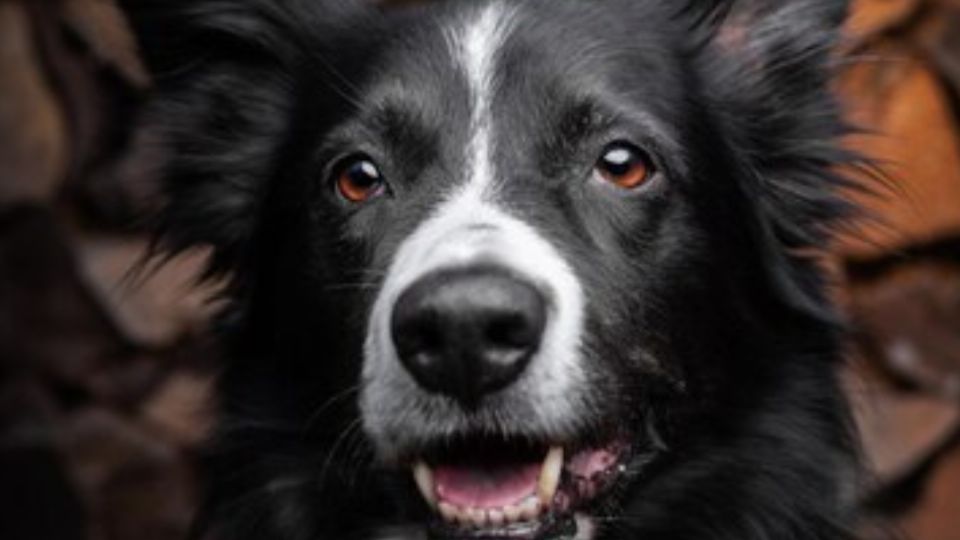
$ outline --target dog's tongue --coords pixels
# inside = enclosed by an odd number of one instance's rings
[[[436,467],[434,479],[439,499],[463,508],[499,508],[517,504],[527,497],[536,494],[541,467],[539,462],[529,464],[512,464],[489,466],[444,465]]]

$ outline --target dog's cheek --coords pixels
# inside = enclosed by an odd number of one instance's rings
[[[654,352],[655,337],[663,332],[662,323],[666,314],[661,308],[663,304],[657,285],[659,280],[649,242],[642,247],[619,244],[616,250],[584,256],[578,260],[577,271],[581,279],[588,300],[582,349],[583,363],[594,392],[612,396],[621,395],[617,389],[625,386],[636,388],[645,386],[662,371],[660,354]]]
[[[701,229],[694,216],[692,206],[677,189],[669,198],[657,201],[657,211],[645,211],[646,218],[632,231],[620,231],[624,236],[619,253],[612,260],[614,265],[600,287],[594,286],[595,303],[609,355],[616,360],[614,367],[622,373],[623,378],[642,388],[660,387],[672,392],[685,388],[687,373],[700,368],[694,360],[702,357],[698,349],[707,347],[712,332],[707,332],[694,343],[690,338],[689,328],[713,328],[712,316],[716,313],[714,295],[722,288],[718,273],[709,270],[718,264],[710,259],[711,232]]]
[[[271,220],[263,231],[270,233],[269,253],[261,258],[255,288],[259,313],[268,314],[259,324],[269,326],[269,332],[261,332],[271,337],[275,347],[283,350],[276,355],[291,373],[290,380],[297,380],[297,386],[316,400],[318,396],[331,395],[358,384],[366,318],[366,305],[371,302],[369,259],[365,245],[345,234],[345,216],[321,200],[291,198],[307,204],[280,204],[285,207],[298,209]],[[346,406],[350,400],[344,400],[337,406]]]

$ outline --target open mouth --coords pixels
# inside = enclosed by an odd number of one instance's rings
[[[559,445],[539,445],[522,442],[498,442],[472,441],[423,456],[413,467],[414,478],[421,493],[438,518],[433,527],[440,537],[527,540],[551,537],[555,531],[569,534],[576,527],[574,516],[577,511],[588,508],[612,487],[626,468],[627,445],[614,442],[598,447],[571,450]]]

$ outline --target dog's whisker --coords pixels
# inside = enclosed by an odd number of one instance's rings
[[[345,465],[349,470],[359,471],[363,470],[368,471],[374,460],[373,452],[362,430],[356,430],[351,438],[351,442],[346,452]],[[368,480],[368,474],[353,474],[348,477],[348,489],[355,490],[358,486],[357,484],[361,479]]]
[[[337,460],[337,455],[344,443],[348,441],[352,437],[354,432],[358,431],[362,426],[362,420],[358,418],[349,423],[339,434],[334,442],[326,452],[326,456],[318,474],[318,484],[323,485],[327,480],[332,464]]]
[[[307,419],[303,426],[303,431],[309,431],[312,427],[314,423],[321,419],[322,415],[332,407],[346,399],[350,398],[358,394],[362,387],[359,383],[348,387],[326,399]]]
[[[381,284],[373,282],[366,283],[360,282],[355,283],[345,283],[323,286],[322,290],[330,292],[343,291],[355,291],[376,290]]]

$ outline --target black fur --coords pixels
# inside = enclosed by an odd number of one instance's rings
[[[585,413],[591,428],[606,428],[610,417],[639,438],[650,421],[663,448],[600,508],[604,540],[833,540],[850,538],[856,451],[836,373],[842,354],[842,327],[826,296],[816,257],[850,209],[838,194],[849,182],[836,171],[857,160],[837,145],[845,130],[830,90],[834,46],[847,3],[841,0],[712,0],[681,5],[673,0],[518,0],[524,31],[504,45],[504,64],[511,75],[502,99],[511,138],[497,162],[528,182],[511,187],[517,209],[563,249],[591,296],[585,355],[597,362],[596,402]],[[173,252],[204,244],[215,249],[209,275],[227,275],[230,304],[219,321],[229,359],[220,386],[221,421],[207,461],[208,500],[197,529],[225,540],[374,539],[385,530],[423,522],[426,512],[406,474],[378,464],[358,419],[357,396],[367,313],[392,253],[429,210],[457,165],[453,156],[466,140],[457,120],[468,114],[454,76],[433,61],[444,46],[437,29],[446,18],[476,2],[446,2],[421,8],[386,8],[356,0],[126,0],[157,85],[157,101],[147,118],[168,153],[159,244]],[[656,189],[632,198],[571,188],[611,129],[639,138],[651,148],[663,177]],[[397,181],[389,204],[351,209],[332,196],[326,177],[345,147],[378,155]],[[373,107],[367,90],[397,79],[416,91],[400,107]],[[577,93],[600,80],[621,93],[610,102],[581,101]],[[663,129],[648,130],[616,116],[615,110],[654,118]],[[599,43],[593,61],[568,65],[587,45]]]

